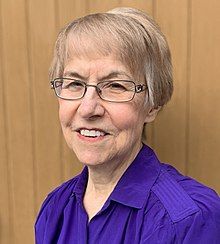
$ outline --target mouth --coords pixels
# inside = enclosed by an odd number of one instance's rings
[[[93,129],[82,128],[77,130],[76,130],[79,134],[80,136],[88,138],[102,138],[107,135],[108,135],[110,134],[102,130],[93,128]]]

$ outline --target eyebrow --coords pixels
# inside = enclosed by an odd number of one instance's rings
[[[76,78],[84,80],[86,78],[82,76],[76,72],[71,71],[67,71],[65,72],[64,73],[64,77],[67,77],[65,76],[72,78]]]
[[[98,79],[101,80],[106,80],[116,78],[118,78],[118,76],[125,76],[129,79],[132,79],[131,76],[126,73],[127,72],[121,71],[111,71],[109,74]],[[76,78],[82,80],[86,80],[87,78],[88,77],[84,77],[78,73],[73,71],[67,71],[65,72],[64,73],[64,77]]]

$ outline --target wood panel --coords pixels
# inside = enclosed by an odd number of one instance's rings
[[[168,162],[175,166],[183,172],[185,172],[186,164],[186,143],[187,137],[186,133],[187,115],[187,105],[186,101],[187,95],[187,49],[188,11],[187,1],[169,0],[169,4],[167,4],[167,0],[154,1],[155,5],[154,17],[160,26],[162,31],[167,38],[172,54],[174,82],[174,93],[170,103],[167,104],[159,114],[154,123],[154,147],[158,154],[161,160]]]
[[[25,8],[25,1],[21,0],[15,1],[10,0],[6,1],[2,1],[1,7],[2,29],[2,43],[3,47],[2,54],[2,60],[4,63],[3,77],[4,87],[7,128],[7,139],[9,171],[9,180],[10,200],[9,207],[11,218],[10,235],[3,237],[9,239],[9,243],[28,243],[32,242],[33,238],[32,228],[33,224],[34,212],[33,205],[34,207],[33,176],[32,137],[30,91],[29,74],[27,59],[27,35]]]
[[[8,238],[10,235],[11,230],[10,225],[10,216],[9,205],[10,201],[9,196],[9,189],[8,168],[7,145],[7,131],[6,127],[7,123],[6,119],[5,102],[5,95],[4,90],[5,92],[5,86],[3,78],[4,63],[2,59],[3,51],[2,38],[0,38],[0,185],[1,189],[0,194],[1,192],[0,203],[0,243],[4,243],[6,244],[10,243],[10,239]],[[2,33],[2,20],[0,17],[0,33]],[[1,4],[0,6],[0,15],[2,18]]]
[[[53,44],[56,36],[55,9],[55,5],[53,0],[43,1],[45,0],[40,0],[36,1],[28,1],[28,13],[29,31],[28,31],[30,77],[32,104],[32,113],[31,111],[33,127],[32,135],[34,136],[34,174],[35,190],[37,195],[36,204],[36,208],[37,210],[49,191],[63,181],[63,168],[61,164],[61,131],[58,121],[57,103],[52,89],[51,91],[48,75],[48,71],[53,51]]]
[[[191,66],[190,89],[189,131],[189,174],[207,184],[213,187],[220,192],[220,167],[219,169],[220,152],[219,148],[220,142],[220,114],[219,109],[220,99],[220,87],[219,83],[220,71],[219,67],[220,53],[219,42],[220,44],[220,15],[219,17],[220,3],[218,0],[213,0],[208,3],[204,0],[193,0],[191,7],[192,24],[191,39]]]

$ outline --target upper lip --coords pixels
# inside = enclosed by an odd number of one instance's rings
[[[74,131],[80,132],[80,130],[93,130],[102,132],[106,134],[110,134],[104,130],[99,128],[96,128],[92,127],[94,128],[81,127],[79,128],[78,128]]]

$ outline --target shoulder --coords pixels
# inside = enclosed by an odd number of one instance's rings
[[[155,192],[159,198],[162,196],[161,192],[160,187],[163,188],[167,195],[169,200],[171,199],[174,204],[172,208],[179,213],[177,214],[173,213],[173,222],[180,220],[188,215],[188,210],[191,215],[191,212],[203,212],[208,210],[212,211],[216,211],[220,212],[220,199],[217,193],[212,189],[206,186],[192,178],[185,176],[181,174],[173,167],[167,164],[162,164],[162,169],[160,177],[159,176],[158,181],[155,185]],[[163,201],[166,205],[168,210],[172,212],[169,205],[167,204],[165,198]],[[182,212],[183,216],[178,217]],[[180,200],[182,204],[177,204]],[[184,214],[183,215],[182,211],[187,213]],[[166,191],[164,188],[166,184]]]
[[[38,214],[38,216],[36,220],[35,226],[37,226],[39,222],[46,221],[47,217],[50,215],[51,211],[55,208],[62,208],[66,203],[69,199],[76,184],[79,178],[79,175],[65,182],[56,188],[51,192],[49,193],[44,201]]]
[[[182,175],[170,165],[161,164],[161,172],[151,191],[151,202],[152,206],[150,210],[157,209],[155,221],[156,223],[154,229],[151,233],[152,238],[160,232],[160,236],[164,236],[166,240],[170,235],[170,240],[180,241],[180,243],[196,243],[202,239],[204,244],[209,242],[213,243],[217,243],[217,241],[220,237],[220,198],[215,192],[215,191],[205,186],[191,178]]]
[[[79,176],[78,174],[77,176],[63,183],[59,186],[54,189],[53,191],[48,194],[42,206],[43,206],[49,202],[51,202],[51,203],[62,198],[62,199],[65,198],[65,199],[71,195],[72,193],[72,191],[76,184],[78,180]]]

